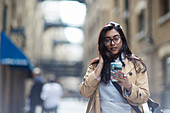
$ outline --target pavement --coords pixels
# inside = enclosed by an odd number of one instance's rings
[[[75,98],[62,98],[62,99],[58,107],[58,112],[56,113],[85,113],[87,106],[87,101],[81,99]],[[36,113],[42,113],[41,110],[43,110],[39,107],[40,108],[36,109]]]
[[[58,109],[58,113],[85,113],[87,105],[87,101],[85,101],[73,98],[63,98],[60,104]]]

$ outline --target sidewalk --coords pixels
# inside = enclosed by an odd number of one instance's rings
[[[58,112],[56,113],[85,113],[87,105],[87,101],[80,100],[75,98],[63,98],[60,103],[58,107]],[[36,113],[42,113],[41,110],[43,109],[40,108],[38,109],[37,109]]]
[[[58,113],[85,113],[87,105],[87,104],[86,100],[85,102],[77,99],[71,98],[66,98],[62,99],[62,100],[60,104],[58,109]]]
[[[58,109],[58,113],[85,113],[87,105],[87,101],[80,100],[73,98],[63,98],[60,103]],[[164,109],[164,111],[163,109],[164,113],[170,113],[170,109]],[[42,113],[41,110],[41,108],[39,107],[36,112],[37,113]]]

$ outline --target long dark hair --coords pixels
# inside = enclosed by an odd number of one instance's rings
[[[136,72],[138,73],[142,70],[143,70],[142,72],[143,74],[146,70],[146,66],[141,59],[136,56],[132,56],[132,53],[128,46],[126,39],[121,26],[118,24],[114,22],[111,22],[107,24],[101,29],[98,39],[98,50],[102,56],[103,60],[104,60],[104,64],[101,74],[101,79],[104,83],[108,83],[108,82],[110,79],[110,62],[112,62],[116,59],[114,59],[114,55],[110,52],[109,52],[104,44],[105,36],[106,32],[111,30],[114,29],[120,34],[122,42],[122,46],[118,54],[118,56],[123,66],[125,66],[125,65],[122,59],[121,55],[124,55],[124,57],[133,62]],[[93,64],[95,63],[98,64],[99,60],[98,58],[94,60],[90,63]],[[144,69],[142,69],[142,67],[138,64],[141,63],[144,67]]]

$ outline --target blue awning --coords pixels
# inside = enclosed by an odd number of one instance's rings
[[[32,70],[32,67],[29,61],[29,60],[19,48],[13,43],[12,42],[7,36],[4,32],[1,32],[1,50],[0,59],[1,65],[5,65],[20,66],[25,66],[29,67],[30,70]]]

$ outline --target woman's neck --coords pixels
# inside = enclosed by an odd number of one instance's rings
[[[114,55],[114,56],[115,61],[118,57],[118,55]]]

